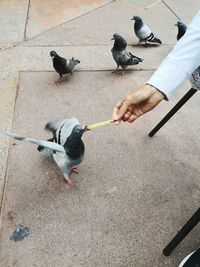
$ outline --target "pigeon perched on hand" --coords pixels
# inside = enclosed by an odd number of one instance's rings
[[[187,29],[187,27],[183,22],[179,21],[174,25],[178,27],[177,41],[184,35]]]
[[[114,43],[113,47],[111,50],[113,57],[117,65],[117,69],[113,72],[118,72],[118,69],[120,65],[123,70],[123,73],[121,74],[124,74],[126,68],[131,65],[136,65],[143,61],[143,59],[133,55],[131,52],[129,52],[126,50],[127,44],[126,40],[123,37],[117,33],[116,33],[112,36],[114,37],[110,40],[115,40]]]
[[[135,20],[134,26],[134,30],[136,35],[139,39],[139,43],[144,41],[147,46],[148,42],[151,43],[162,44],[161,40],[155,37],[151,30],[150,29],[147,25],[143,23],[142,19],[138,16],[133,16],[132,20]]]
[[[74,186],[75,182],[74,180],[70,179],[70,174],[73,172],[77,173],[76,166],[80,164],[83,161],[85,148],[82,139],[81,139],[84,132],[88,130],[87,127],[81,126],[78,120],[74,117],[67,118],[61,119],[57,121],[48,123],[45,128],[53,133],[53,138],[48,140],[59,145],[63,147],[65,152],[54,151],[48,148],[41,145],[38,147],[38,151],[44,155],[54,160],[58,166],[62,173],[65,179],[70,186]]]
[[[190,81],[192,85],[193,88],[197,90],[200,90],[200,66],[198,66],[196,70],[192,73],[190,77]],[[178,20],[177,24],[174,25],[178,27],[177,41],[178,41],[182,38],[185,33],[187,29],[187,27],[183,22],[179,21]]]
[[[61,81],[63,73],[64,74],[68,74],[69,72],[72,76],[73,72],[73,71],[76,65],[80,63],[80,61],[79,60],[75,60],[73,56],[71,59],[66,59],[62,57],[59,56],[55,51],[51,51],[50,54],[50,55],[52,58],[53,62],[53,66],[57,73],[59,73],[60,77],[60,80],[58,81]]]

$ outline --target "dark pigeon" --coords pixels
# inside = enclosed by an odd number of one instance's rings
[[[174,25],[178,27],[177,41],[180,40],[185,33],[187,29],[187,27],[183,22],[179,21]]]
[[[65,179],[70,186],[73,186],[76,182],[70,179],[70,175],[72,172],[76,172],[76,166],[80,164],[83,161],[85,148],[84,144],[81,138],[84,132],[87,131],[87,127],[81,126],[78,120],[73,117],[65,118],[57,121],[48,123],[45,128],[53,133],[53,138],[48,140],[59,145],[63,147],[66,153],[57,152],[59,151],[54,151],[48,148],[41,146],[38,147],[38,151],[44,155],[54,160],[58,166],[62,173]]]
[[[123,70],[123,73],[121,74],[124,74],[125,70],[128,66],[135,65],[136,65],[143,61],[143,59],[133,55],[131,52],[129,52],[126,50],[127,44],[126,40],[120,35],[117,33],[116,33],[112,36],[114,37],[110,40],[115,40],[114,43],[113,47],[111,51],[114,59],[117,65],[117,69],[114,71],[117,72],[120,65]]]
[[[146,46],[149,43],[162,44],[161,40],[155,37],[151,30],[150,29],[147,25],[143,23],[142,19],[138,16],[135,16],[131,19],[134,20],[135,20],[134,26],[134,30],[136,35],[139,39],[139,43],[141,42],[145,42]]]
[[[63,73],[64,74],[66,74],[70,73],[72,76],[73,72],[73,71],[76,65],[80,63],[80,61],[79,60],[75,60],[73,56],[71,59],[66,59],[62,57],[59,56],[55,51],[51,51],[50,54],[50,55],[52,58],[53,62],[53,66],[57,73],[59,73],[60,77],[60,82],[62,78]]]

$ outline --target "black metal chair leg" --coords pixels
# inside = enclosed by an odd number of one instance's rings
[[[171,253],[179,244],[190,232],[200,221],[200,207],[192,216],[182,228],[178,233],[169,243],[163,250],[163,254],[166,256],[169,256]]]
[[[192,88],[179,100],[179,101],[167,114],[153,129],[148,135],[150,136],[148,137],[153,137],[159,130],[180,108],[198,91],[196,89]]]

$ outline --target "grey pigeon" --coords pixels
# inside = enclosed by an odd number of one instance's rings
[[[177,42],[180,38],[181,40],[181,38],[185,33],[187,29],[187,27],[183,22],[179,21],[174,25],[178,27]]]
[[[82,139],[81,139],[84,132],[87,131],[87,127],[81,126],[78,120],[74,117],[70,117],[62,119],[52,122],[48,123],[45,128],[53,133],[53,138],[48,140],[61,146],[64,148],[65,153],[54,151],[41,145],[38,147],[38,151],[48,157],[54,160],[60,169],[65,179],[70,186],[73,186],[76,182],[70,179],[70,175],[72,172],[76,172],[76,166],[80,164],[83,161],[85,148]]]
[[[190,82],[191,82],[193,88],[199,90],[200,90],[200,66],[198,66],[195,71],[191,74],[190,78]],[[187,27],[183,22],[179,21],[178,20],[177,24],[174,25],[178,27],[177,41],[178,41],[182,38],[185,33],[187,29]]]
[[[70,59],[66,59],[58,55],[55,51],[51,51],[50,54],[50,55],[52,58],[53,62],[53,66],[57,73],[59,73],[60,77],[60,82],[63,74],[68,74],[69,72],[72,76],[73,72],[73,71],[76,65],[80,63],[80,61],[75,59],[73,57]]]
[[[151,43],[162,44],[161,40],[155,37],[154,35],[148,26],[144,23],[143,23],[142,19],[138,16],[133,16],[132,20],[135,20],[134,26],[134,30],[136,35],[139,39],[139,43],[144,41],[147,46],[148,42]]]
[[[127,44],[126,40],[120,35],[117,33],[116,33],[112,36],[114,37],[110,40],[115,40],[114,43],[113,47],[111,50],[113,57],[117,65],[117,69],[114,71],[117,72],[119,67],[120,66],[121,66],[123,70],[123,73],[121,74],[124,74],[126,68],[131,65],[136,65],[143,61],[143,59],[133,55],[131,52],[129,52],[126,50]]]

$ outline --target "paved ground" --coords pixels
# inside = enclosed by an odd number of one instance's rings
[[[147,133],[177,101],[189,87],[187,83],[183,89],[169,102],[164,102],[155,110],[131,126],[125,125],[118,127],[110,126],[85,134],[86,158],[80,168],[77,178],[78,184],[76,188],[70,190],[63,182],[62,177],[56,167],[38,154],[33,145],[0,139],[0,160],[1,238],[1,253],[0,258],[2,266],[60,266],[156,266],[177,266],[183,256],[199,245],[198,226],[168,259],[162,256],[162,248],[197,208],[200,188],[199,175],[199,158],[197,153],[200,149],[199,124],[199,98],[198,94],[177,114],[175,118],[152,139],[148,138]],[[0,1],[0,21],[3,26],[0,41],[1,45],[0,88],[1,92],[0,107],[0,127],[27,135],[47,138],[48,134],[43,129],[46,122],[66,114],[77,116],[83,124],[109,119],[113,104],[128,90],[145,82],[174,45],[176,38],[176,29],[173,25],[180,18],[188,23],[199,8],[199,0],[157,1],[134,0],[120,1],[73,1],[50,1],[26,1]],[[111,70],[115,68],[110,51],[112,44],[109,39],[115,31],[125,36],[129,44],[129,50],[144,58],[144,62],[122,77],[111,74]],[[150,24],[152,29],[162,40],[164,44],[160,47],[145,48],[136,46],[137,40],[133,33],[131,18],[134,14],[139,14]],[[53,49],[66,57],[74,56],[80,59],[81,63],[72,77],[67,77],[61,85],[56,86],[54,82],[58,76],[53,70],[48,53]],[[10,239],[14,231],[20,224],[27,227],[28,237],[16,243]]]

